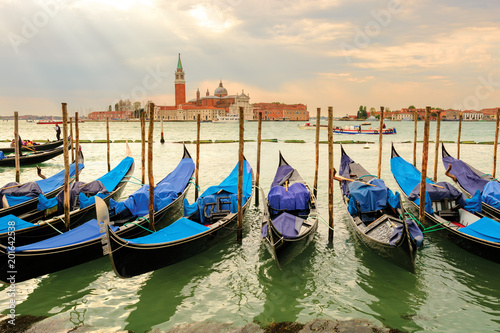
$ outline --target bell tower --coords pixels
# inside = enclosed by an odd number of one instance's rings
[[[178,107],[180,103],[181,104],[185,103],[186,102],[185,87],[185,78],[180,56],[179,52],[178,63],[177,68],[175,74],[175,106]]]

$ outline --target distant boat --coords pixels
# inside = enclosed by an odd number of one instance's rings
[[[312,123],[306,123],[302,125],[298,124],[299,129],[314,129],[316,128],[316,124]],[[329,127],[326,125],[320,125],[320,129],[326,129]]]
[[[217,115],[217,120],[213,123],[228,122],[239,122],[239,115],[233,115],[221,116]]]

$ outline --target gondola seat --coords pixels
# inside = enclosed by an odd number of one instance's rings
[[[211,224],[223,218],[229,214],[237,212],[237,197],[234,193],[230,193],[222,190],[215,194],[204,196],[199,202],[200,219],[202,224]]]

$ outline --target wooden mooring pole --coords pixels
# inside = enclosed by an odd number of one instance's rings
[[[69,118],[70,124],[70,143],[71,157],[71,161],[74,161],[75,159],[74,143],[73,130],[73,121],[72,117]]]
[[[242,204],[243,196],[243,174],[244,152],[244,108],[239,106],[239,144],[238,181],[238,201],[237,224],[237,240],[240,244],[242,242],[243,220],[243,214],[242,210],[243,202]]]
[[[258,207],[259,205],[259,198],[260,170],[261,149],[262,129],[262,112],[258,112],[258,124],[257,145],[257,159],[256,172],[255,193],[255,206]]]
[[[201,121],[200,114],[198,114],[197,117],[197,130],[196,151],[196,155],[195,176],[195,202],[198,198],[199,194],[199,189],[198,191],[199,185],[199,165],[200,145],[200,135],[201,127],[200,125]]]
[[[316,122],[315,151],[315,172],[313,188],[313,193],[315,198],[317,199],[318,180],[319,158],[319,148],[320,128],[321,112],[321,108],[317,108]]]
[[[329,206],[328,204],[329,218],[329,235],[328,237],[329,243],[333,243],[334,231],[334,221],[333,198],[334,193],[333,188],[333,180],[334,182],[333,175],[333,107],[329,106],[328,109],[328,166],[329,164],[328,173],[328,198]]]
[[[110,143],[109,126],[109,117],[107,117],[106,120],[106,125],[107,143],[107,165],[108,171],[109,173],[111,169],[110,166]]]
[[[63,132],[63,154],[65,175],[64,178],[64,218],[66,229],[69,230],[70,222],[70,203],[69,182],[69,163],[68,158],[69,160],[68,146],[69,142],[68,141],[68,132],[67,119],[68,121],[67,112],[67,103],[62,103],[62,110]]]
[[[141,184],[145,184],[145,167],[146,169],[145,160],[146,151],[145,142],[145,118],[146,114],[144,110],[141,114],[141,165],[142,173]]]
[[[379,132],[379,148],[378,161],[378,165],[377,178],[381,179],[381,171],[382,151],[382,147],[383,133],[384,113],[384,108],[382,105],[380,108],[380,113]]]
[[[163,115],[161,118],[161,136],[160,143],[163,144],[165,143],[164,137],[163,122]]]
[[[429,136],[429,124],[430,106],[426,107],[424,130],[423,147],[423,152],[421,172],[420,195],[419,220],[422,224],[425,220],[425,200],[426,186],[427,174],[428,158]]]
[[[495,139],[494,145],[493,160],[493,170],[492,174],[493,178],[496,178],[496,168],[497,152],[498,138],[499,134],[500,114],[500,107],[498,110],[497,108],[496,119]]]
[[[434,162],[434,168],[433,179],[436,183],[437,181],[437,174],[438,158],[440,135],[440,130],[441,114],[440,110],[437,110],[436,129],[436,139],[435,143]]]
[[[79,116],[77,111],[75,114],[75,140],[76,146],[75,148],[76,152],[74,162],[75,160],[75,181],[79,181],[79,155],[80,150],[79,139],[79,126],[78,128]]]
[[[18,117],[18,111],[14,112],[14,134],[15,142],[14,140],[15,146],[15,181],[20,184],[20,163],[21,147],[22,143],[20,142],[19,141],[19,136]]]
[[[460,143],[461,139],[462,121],[463,118],[462,111],[460,111],[459,116],[459,124],[458,131],[457,148],[457,159],[460,159]]]
[[[418,117],[418,113],[415,109],[414,114],[414,132],[413,151],[413,165],[416,166],[416,155],[417,137],[417,125]]]
[[[149,189],[149,220],[151,229],[155,231],[154,207],[154,192],[155,184],[154,186],[153,165],[153,140],[154,118],[154,103],[150,103],[149,112],[149,121],[148,144],[148,167]]]

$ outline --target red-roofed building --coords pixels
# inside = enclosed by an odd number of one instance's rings
[[[262,120],[279,120],[302,121],[309,121],[309,113],[307,110],[307,106],[303,104],[292,104],[270,103],[253,103],[254,119],[258,119],[258,113],[262,113]]]

